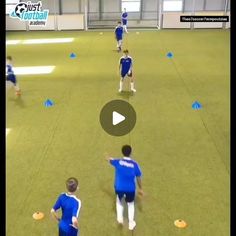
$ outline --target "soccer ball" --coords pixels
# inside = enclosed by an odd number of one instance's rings
[[[27,10],[27,4],[25,3],[19,3],[15,8],[15,12],[16,16],[20,18],[22,13],[23,12]]]

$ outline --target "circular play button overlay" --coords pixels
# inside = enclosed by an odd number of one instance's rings
[[[113,100],[105,104],[100,113],[100,123],[103,129],[109,134],[113,136],[122,136],[127,134],[134,128],[136,121],[136,113],[133,107],[127,102],[123,100]]]

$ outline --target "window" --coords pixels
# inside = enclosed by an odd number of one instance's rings
[[[183,7],[182,3],[183,4],[182,0],[164,0],[163,5],[163,11],[182,11],[182,5]]]
[[[12,12],[15,8],[15,6],[21,1],[19,0],[6,0],[6,14],[8,14]]]
[[[140,0],[122,0],[122,12],[125,7],[126,9],[126,11],[129,12],[139,12],[140,10]]]

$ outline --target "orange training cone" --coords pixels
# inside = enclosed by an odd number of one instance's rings
[[[40,220],[44,218],[44,214],[41,212],[36,212],[33,214],[33,218],[36,220]]]
[[[181,228],[185,228],[187,225],[187,223],[183,220],[179,219],[174,222],[174,223],[176,227]]]

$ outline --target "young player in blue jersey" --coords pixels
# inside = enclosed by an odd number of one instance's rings
[[[122,20],[123,28],[126,33],[128,33],[127,28],[128,17],[128,13],[126,12],[126,8],[124,8],[124,10],[122,14]]]
[[[6,85],[7,89],[9,89],[13,87],[17,96],[20,96],[21,94],[21,92],[17,82],[16,77],[13,70],[12,59],[12,57],[11,56],[7,56],[6,63],[6,76],[7,74],[6,81]]]
[[[121,77],[120,81],[120,85],[119,92],[122,92],[123,88],[123,82],[126,76],[130,77],[131,85],[131,91],[136,92],[136,89],[134,87],[134,80],[132,70],[133,63],[133,59],[129,56],[129,53],[127,49],[123,51],[124,53],[124,55],[120,58],[119,65],[119,69]]]
[[[58,198],[55,204],[51,210],[51,213],[54,218],[59,222],[59,236],[75,236],[79,235],[78,224],[78,218],[81,206],[81,202],[75,195],[78,188],[78,181],[76,178],[72,177],[66,181],[66,185],[68,192],[66,193],[62,193]],[[63,217],[59,218],[57,212],[61,207],[62,212],[62,216]]]
[[[123,215],[124,207],[122,203],[122,199],[124,198],[128,206],[128,214],[129,226],[129,230],[133,230],[137,224],[134,220],[134,216],[135,208],[134,203],[136,187],[135,178],[138,184],[139,190],[139,194],[143,195],[142,185],[141,180],[141,176],[142,174],[138,163],[131,159],[130,157],[132,150],[131,146],[125,144],[122,148],[122,152],[125,157],[121,158],[115,159],[111,157],[107,157],[107,159],[110,163],[115,169],[115,181],[114,185],[116,196],[116,204],[117,220],[119,224],[123,224]]]
[[[121,50],[123,35],[123,28],[120,21],[119,21],[117,26],[116,27],[114,33],[115,31],[115,37],[117,41],[117,47],[119,53]]]

